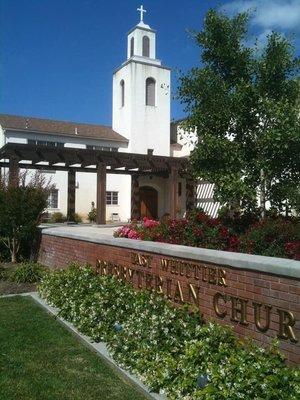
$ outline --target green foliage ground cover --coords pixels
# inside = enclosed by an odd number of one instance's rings
[[[123,380],[95,354],[78,340],[73,334],[66,330],[64,326],[48,314],[30,298],[16,296],[9,298],[0,298],[0,400],[129,400],[143,400],[145,397],[129,384]]]
[[[279,353],[275,345],[267,349],[260,348],[250,342],[240,342],[229,328],[210,323],[203,324],[198,313],[192,313],[183,308],[175,308],[162,296],[152,292],[136,291],[128,284],[111,277],[98,276],[89,266],[83,267],[72,266],[68,269],[49,273],[43,277],[39,290],[42,297],[50,304],[60,308],[60,315],[75,325],[81,331],[97,341],[106,341],[112,355],[119,364],[137,375],[154,390],[161,390],[174,400],[233,400],[242,399],[265,400],[296,400],[300,398],[300,371],[285,365],[283,356]],[[204,388],[199,388],[199,379],[202,375],[208,382]]]

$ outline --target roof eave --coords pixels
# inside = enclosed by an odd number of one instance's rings
[[[6,131],[20,132],[35,133],[49,135],[66,137],[75,138],[80,138],[96,140],[100,140],[113,141],[123,143],[127,143],[130,141],[124,137],[124,139],[109,138],[101,137],[97,138],[95,137],[77,134],[78,135],[74,135],[66,133],[57,133],[51,132],[39,131],[24,129],[18,128],[6,127],[2,125],[2,128]]]

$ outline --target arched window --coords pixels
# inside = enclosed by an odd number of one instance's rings
[[[143,36],[142,45],[142,55],[145,57],[149,57],[150,55],[150,40],[148,36]]]
[[[130,56],[131,58],[134,54],[134,37],[132,37],[130,41]]]
[[[120,97],[121,107],[123,107],[125,103],[125,83],[123,79],[122,79],[120,83]]]
[[[155,106],[155,83],[156,85],[155,79],[151,78],[147,78],[146,81],[146,105],[153,106]]]

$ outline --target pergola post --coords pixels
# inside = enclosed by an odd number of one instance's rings
[[[9,186],[14,187],[18,187],[19,183],[19,159],[16,157],[10,157],[9,160],[9,180],[8,182]]]
[[[76,171],[72,169],[68,169],[68,188],[67,209],[67,219],[70,223],[75,221],[75,206],[76,186]]]
[[[137,173],[136,175],[132,175],[131,186],[131,220],[140,220],[141,216],[140,203],[139,182]]]
[[[97,224],[106,224],[106,165],[103,163],[99,163],[97,166]]]
[[[171,169],[170,180],[170,214],[171,218],[176,218],[177,216],[178,202],[178,169],[172,165]]]
[[[194,208],[196,207],[196,199],[197,183],[196,179],[192,178],[193,177],[188,177],[186,180],[186,211],[190,211]]]

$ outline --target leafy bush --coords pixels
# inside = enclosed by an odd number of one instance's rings
[[[10,280],[19,283],[35,283],[41,280],[42,277],[44,272],[44,268],[40,264],[31,262],[26,262],[28,263],[23,263],[15,269],[15,270],[9,277]]]
[[[151,220],[145,217],[141,223],[134,223],[119,228],[114,234],[115,237],[125,237],[133,239],[147,240],[198,247],[203,247],[213,249],[229,250],[236,251],[238,242],[235,235],[231,234],[230,230],[223,225],[219,219],[215,218],[211,218],[202,211],[195,211],[190,213],[183,219],[166,220],[161,222]]]
[[[226,251],[243,252],[254,254],[269,256],[285,257],[296,259],[300,259],[300,224],[299,219],[286,218],[280,217],[271,217],[259,222],[255,214],[236,215],[235,219],[230,219],[224,214],[222,218],[226,225],[218,218],[211,218],[202,211],[195,210],[187,215],[186,218],[174,220],[156,221],[145,218],[140,222],[135,222],[124,226],[115,231],[114,236],[140,240],[147,240],[220,250]]]
[[[74,216],[74,222],[77,223],[82,223],[82,218],[79,214],[75,213]]]
[[[185,308],[175,308],[162,296],[152,292],[136,291],[127,283],[109,276],[100,276],[90,267],[79,267],[74,265],[65,270],[47,273],[43,277],[38,289],[41,296],[50,304],[59,308],[61,316],[75,325],[83,333],[98,341],[103,340],[107,342],[111,354],[120,365],[136,374],[155,391],[161,390],[172,400],[226,400],[249,399],[272,400],[297,400],[300,394],[300,374],[298,370],[286,366],[275,345],[267,349],[262,349],[250,342],[243,343],[237,339],[232,330],[215,323],[202,324],[199,314]],[[199,376],[204,376],[205,385],[199,385]]]
[[[97,210],[96,208],[92,208],[90,212],[88,214],[88,219],[90,223],[96,222],[97,216]]]
[[[62,223],[67,221],[67,217],[62,213],[60,212],[55,212],[51,215],[50,222],[53,223]]]
[[[222,206],[218,212],[218,216],[221,222],[234,233],[238,235],[245,233],[251,226],[259,221],[259,208],[254,211],[235,212],[232,217],[229,210],[227,206]]]
[[[1,240],[9,250],[12,262],[16,262],[20,254],[25,257],[29,255],[36,228],[40,221],[41,215],[47,206],[47,201],[49,193],[50,187],[38,173],[25,186],[25,177],[18,187],[11,186],[4,181],[0,181],[0,236]]]
[[[300,260],[300,221],[279,217],[275,218],[270,218],[259,222],[251,227],[241,238],[241,250],[250,253],[259,254],[267,256],[288,257]]]
[[[48,222],[53,223],[62,223],[67,222],[68,219],[67,216],[60,212],[54,212],[51,216]],[[74,215],[74,222],[77,223],[82,223],[82,219],[80,215],[76,213]]]

